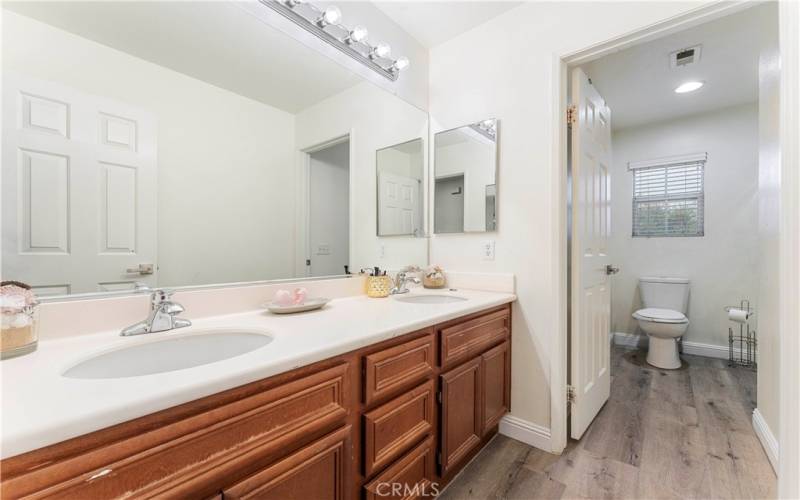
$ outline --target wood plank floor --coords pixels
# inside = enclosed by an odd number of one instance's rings
[[[503,436],[497,436],[443,492],[440,498],[446,500],[479,499],[706,499],[775,498],[776,478],[751,425],[751,414],[756,402],[755,372],[742,368],[730,368],[724,360],[683,355],[684,366],[678,370],[661,370],[645,364],[646,352],[615,347],[612,351],[612,386],[610,399],[580,441],[570,441],[563,455],[553,455]]]

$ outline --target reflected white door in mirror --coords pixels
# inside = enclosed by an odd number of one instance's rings
[[[134,289],[137,283],[155,286],[157,275],[153,263],[156,257],[156,200],[157,194],[156,121],[153,115],[144,110],[103,97],[84,93],[67,86],[11,72],[3,71],[3,161],[2,176],[3,220],[3,274],[30,283],[38,295],[79,293]]]
[[[378,236],[424,236],[423,215],[424,206],[422,197],[424,170],[424,152],[422,138],[417,139],[378,150],[376,155],[378,212]]]

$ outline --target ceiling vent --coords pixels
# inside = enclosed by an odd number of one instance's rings
[[[697,63],[700,59],[702,45],[697,45],[695,46],[681,49],[670,54],[670,67],[675,68],[686,67]]]

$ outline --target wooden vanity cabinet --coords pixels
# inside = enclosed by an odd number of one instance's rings
[[[388,498],[422,498],[434,495],[496,434],[498,422],[509,409],[510,365],[510,306],[506,305],[460,318],[224,392],[0,461],[0,499],[26,498],[103,499],[116,498],[199,499],[354,500]]]

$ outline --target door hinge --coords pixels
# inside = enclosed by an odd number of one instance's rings
[[[442,456],[441,452],[437,452],[437,463],[438,465],[442,465]]]
[[[569,105],[567,109],[567,124],[568,126],[572,126],[577,120],[577,109],[576,105]]]
[[[437,392],[437,402],[441,404],[443,399],[441,390],[440,392]]]
[[[311,266],[311,259],[306,259],[306,266]]]
[[[570,404],[574,403],[576,398],[576,394],[575,387],[571,385],[567,385],[567,403]]]

